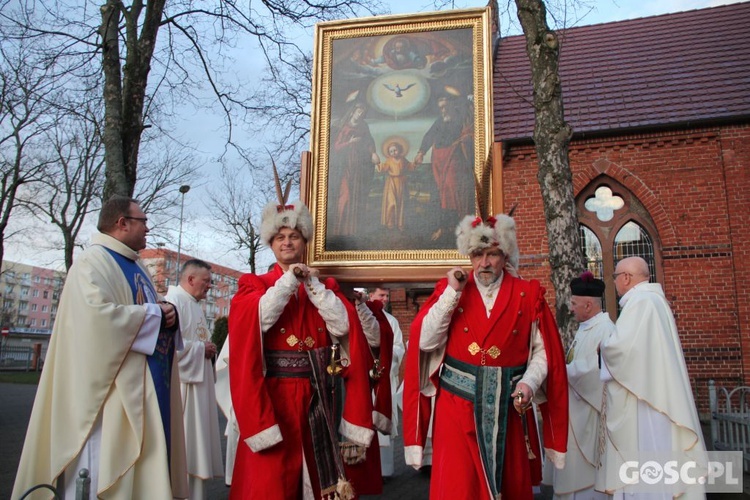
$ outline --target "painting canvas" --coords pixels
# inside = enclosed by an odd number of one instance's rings
[[[455,249],[455,228],[461,217],[476,212],[475,184],[488,160],[487,142],[491,140],[490,95],[488,44],[488,16],[486,8],[450,12],[322,23],[317,26],[314,83],[313,150],[310,176],[310,202],[317,227],[309,258],[312,265],[342,267],[448,265],[460,260]]]

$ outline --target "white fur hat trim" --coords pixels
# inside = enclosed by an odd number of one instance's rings
[[[463,255],[469,255],[475,251],[497,246],[507,257],[509,262],[514,268],[518,269],[519,252],[517,242],[515,220],[509,216],[502,214],[498,214],[484,222],[480,217],[466,216],[457,227],[456,231],[458,252]]]
[[[262,214],[261,231],[261,240],[270,246],[271,241],[281,228],[286,227],[293,229],[297,229],[302,235],[306,241],[310,240],[313,230],[313,224],[311,215],[307,207],[299,199],[286,205],[279,205],[273,202],[267,204],[264,208]]]

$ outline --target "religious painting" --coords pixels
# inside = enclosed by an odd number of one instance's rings
[[[309,204],[316,224],[316,232],[308,250],[308,262],[315,267],[356,268],[360,278],[363,269],[374,267],[449,266],[462,261],[455,250],[455,228],[463,216],[476,213],[475,179],[489,186],[486,174],[492,135],[488,8],[426,14],[391,16],[321,23],[316,26],[313,89],[312,158],[307,178]],[[334,272],[343,280],[348,272]]]

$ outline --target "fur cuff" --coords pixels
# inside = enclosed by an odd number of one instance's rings
[[[388,418],[382,414],[374,410],[373,411],[373,422],[376,429],[383,434],[390,435],[392,431],[392,420]]]
[[[404,455],[406,464],[418,470],[422,467],[423,457],[423,447],[416,445],[410,446],[404,446]]]
[[[279,426],[276,424],[246,439],[245,442],[253,452],[258,452],[274,446],[283,440]]]
[[[369,447],[369,446],[375,433],[374,429],[358,426],[350,423],[343,419],[342,419],[340,424],[339,431],[344,437],[353,442],[362,446]]]
[[[556,469],[563,469],[565,466],[565,460],[566,454],[557,451],[549,448],[545,448],[545,454],[548,460],[552,462]]]

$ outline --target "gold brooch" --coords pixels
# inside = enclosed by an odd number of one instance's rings
[[[315,342],[314,338],[308,335],[303,341],[298,338],[293,334],[286,338],[287,343],[290,347],[297,346],[300,353],[306,345],[309,350],[314,346]]]
[[[469,353],[473,356],[477,354],[477,353],[481,351],[481,349],[477,343],[476,342],[472,342],[468,347],[468,349]]]
[[[486,363],[486,355],[489,355],[493,360],[498,358],[501,353],[501,351],[497,346],[493,345],[487,350],[482,349],[476,342],[472,342],[468,347],[469,353],[473,356],[477,354],[477,353],[481,353],[481,358],[480,362],[483,367]]]

